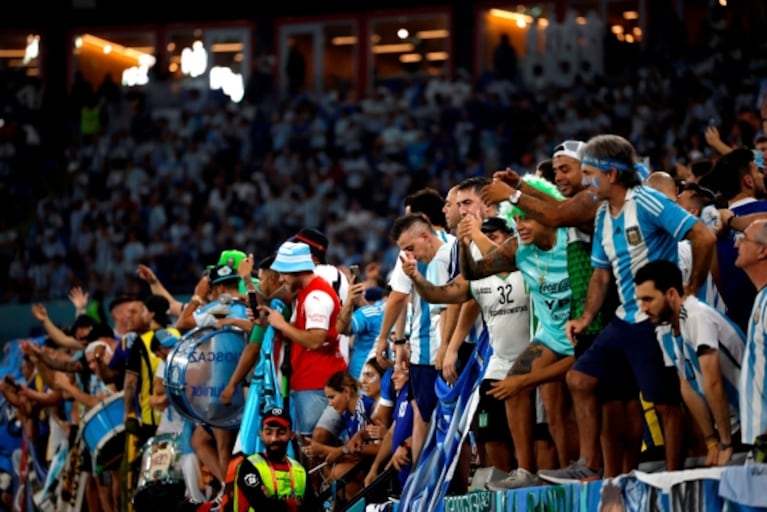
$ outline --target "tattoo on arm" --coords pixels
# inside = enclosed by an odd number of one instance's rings
[[[465,279],[469,281],[479,279],[502,272],[512,272],[517,270],[515,257],[516,257],[516,238],[509,238],[502,244],[494,248],[483,258],[479,260],[475,260],[472,256],[468,245],[461,241],[459,248],[459,253],[461,272]]]
[[[532,372],[532,365],[535,359],[541,356],[543,352],[543,346],[539,343],[532,343],[525,350],[516,360],[508,373],[509,376],[516,375],[528,374]]]

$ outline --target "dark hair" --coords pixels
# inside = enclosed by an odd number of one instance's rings
[[[492,182],[491,178],[480,176],[473,176],[465,179],[456,185],[456,191],[473,190],[478,193],[484,187],[491,184]]]
[[[670,289],[676,289],[680,296],[684,294],[683,280],[681,271],[676,263],[666,260],[656,260],[646,264],[638,270],[634,279],[634,284],[639,285],[648,281],[652,281],[656,288],[664,293]]]
[[[750,173],[750,165],[754,159],[754,155],[751,150],[744,148],[737,148],[717,160],[710,174],[718,186],[719,191],[721,192],[725,199],[729,200],[736,196],[741,190],[740,182],[742,178]]]
[[[336,391],[341,392],[348,388],[355,394],[357,394],[359,389],[359,382],[350,374],[345,369],[332,374],[327,381],[325,386],[335,390]]]
[[[405,199],[404,203],[405,207],[409,207],[411,213],[417,213],[425,215],[430,223],[434,226],[445,228],[446,224],[445,216],[442,210],[444,205],[444,199],[436,189],[426,187],[410,194]]]
[[[265,257],[258,262],[257,269],[262,270],[271,270],[271,266],[274,262],[276,258],[276,254],[273,254],[266,257]]]
[[[536,170],[540,172],[542,177],[549,181],[553,183],[555,180],[555,174],[553,166],[553,159],[547,159],[538,163]]]
[[[694,206],[701,212],[704,207],[715,203],[715,196],[712,191],[696,183],[685,183],[682,187],[681,192],[685,192],[687,191],[691,192],[690,196],[690,200],[694,202]]]
[[[712,160],[708,159],[698,159],[691,162],[690,167],[691,172],[695,177],[700,178],[707,175],[712,171],[714,164]]]
[[[428,231],[431,231],[431,226],[420,214],[412,213],[400,217],[395,220],[392,226],[390,233],[391,238],[395,243],[401,236],[404,232],[416,226],[420,225]]]
[[[376,357],[372,357],[366,361],[365,364],[370,366],[374,368],[381,378],[385,373],[387,368],[382,367],[378,362],[377,358]]]

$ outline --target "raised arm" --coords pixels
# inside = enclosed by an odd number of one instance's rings
[[[47,314],[47,310],[43,304],[33,304],[31,307],[32,314],[41,324],[45,330],[48,337],[61,347],[78,350],[82,348],[82,344],[73,337],[66,334],[53,323]]]
[[[711,267],[711,260],[715,249],[716,239],[713,233],[704,225],[702,221],[697,221],[687,233],[686,238],[690,240],[693,258],[692,270],[689,282],[684,292],[689,295],[696,295],[698,291],[707,278]]]
[[[461,273],[465,280],[469,281],[479,279],[502,272],[512,272],[517,270],[516,263],[517,239],[512,237],[504,241],[504,243],[491,250],[486,256],[479,260],[474,260],[468,244],[462,240],[459,241],[459,253]]]
[[[153,294],[162,296],[166,298],[170,306],[169,310],[171,315],[178,316],[181,314],[183,303],[174,298],[157,277],[150,267],[145,265],[139,264],[136,271],[137,275],[149,285],[150,289]]]

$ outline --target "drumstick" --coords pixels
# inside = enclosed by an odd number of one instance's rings
[[[310,470],[309,471],[308,473],[311,474],[328,465],[328,463],[329,462],[325,461],[316,466]]]

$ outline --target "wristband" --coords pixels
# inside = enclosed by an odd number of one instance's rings
[[[728,442],[730,443],[719,443],[719,449],[721,450],[725,450],[730,449],[733,447],[732,442]]]
[[[732,221],[738,216],[736,215],[732,215],[727,221],[726,226],[727,224],[728,229],[733,230],[735,229],[732,226]]]
[[[393,339],[392,341],[393,345],[404,345],[408,342],[407,338],[400,338],[398,339]]]
[[[349,447],[345,445],[342,447],[342,451],[344,455],[348,455],[350,452]]]
[[[195,301],[199,304],[202,304],[203,302],[202,298],[198,295],[196,294],[191,297],[190,302]]]
[[[521,191],[518,189],[516,189],[513,194],[512,193],[509,197],[509,201],[510,201],[512,205],[517,205],[519,201],[521,195]]]

